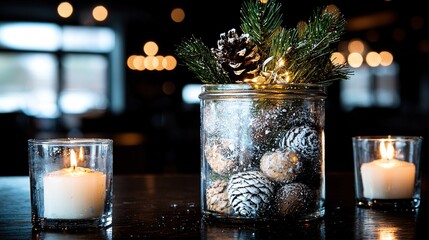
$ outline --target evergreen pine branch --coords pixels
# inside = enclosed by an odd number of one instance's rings
[[[346,22],[343,16],[336,10],[328,12],[323,9],[318,9],[314,14],[307,24],[300,23],[297,28],[298,37],[293,39],[298,41],[292,43],[292,49],[285,54],[285,58],[287,66],[286,68],[291,75],[291,82],[310,83],[328,83],[334,80],[347,79],[350,72],[346,69],[344,64],[334,65],[330,59],[333,49],[333,44],[339,41],[340,37],[344,31]]]
[[[241,13],[241,30],[245,33],[249,34],[253,41],[259,47],[262,58],[267,58],[266,53],[267,54],[270,48],[272,38],[275,33],[280,30],[282,23],[283,17],[282,13],[281,4],[276,1],[278,0],[271,0],[267,3],[263,3],[259,0],[244,0],[240,13]]]
[[[203,83],[232,83],[228,76],[226,72],[222,70],[220,66],[217,63],[214,55],[208,47],[203,43],[201,39],[192,36],[189,38],[184,40],[177,46],[176,51],[177,56],[182,60],[184,65]]]
[[[282,28],[281,30],[275,33],[272,39],[269,55],[267,55],[274,58],[268,63],[266,67],[269,69],[273,69],[276,67],[276,63],[281,59],[283,58],[284,59],[285,54],[289,52],[292,47],[294,47],[294,45],[297,40],[298,36],[298,32],[294,29],[288,29]]]
[[[347,79],[352,72],[344,64],[333,63],[330,58],[334,51],[333,44],[338,42],[345,30],[346,22],[342,14],[336,9],[329,11],[325,8],[318,8],[307,22],[299,22],[296,28],[288,29],[282,27],[282,18],[281,5],[277,0],[273,0],[263,3],[259,0],[244,0],[241,10],[241,30],[250,37],[253,43],[257,45],[257,52],[261,59],[258,69],[260,76],[271,76],[265,79],[269,81],[277,76],[289,83],[322,83],[327,84],[338,80]],[[183,40],[176,50],[178,56],[188,68],[201,82],[214,84],[237,83],[227,75],[237,68],[224,68],[219,63],[219,57],[224,61],[230,57],[236,65],[236,56],[234,52],[217,55],[200,40],[192,36],[191,38]],[[233,46],[228,46],[233,49]]]

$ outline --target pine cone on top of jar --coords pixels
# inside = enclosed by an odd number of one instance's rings
[[[258,65],[260,58],[258,51],[258,47],[254,44],[252,42],[249,34],[242,34],[239,36],[234,28],[225,33],[221,33],[220,38],[217,43],[218,47],[216,48],[212,48],[211,50],[215,55],[217,63],[226,71],[231,79],[237,81],[241,81],[248,78],[254,78],[258,72],[259,68]]]

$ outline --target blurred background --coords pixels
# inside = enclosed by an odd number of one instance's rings
[[[55,0],[16,0],[0,2],[0,159],[2,164],[0,175],[28,175],[27,142],[28,138],[73,137],[101,137],[114,139],[114,174],[151,173],[200,173],[199,120],[199,98],[200,82],[181,65],[174,52],[180,41],[192,34],[199,37],[210,47],[215,47],[220,34],[232,28],[239,29],[241,0],[198,1],[178,0],[137,1],[133,0],[65,1]],[[347,60],[354,73],[349,80],[335,83],[328,88],[325,135],[327,171],[353,171],[352,137],[358,135],[412,135],[423,136],[422,167],[424,172],[429,172],[428,156],[429,128],[429,18],[422,1],[374,0],[332,1],[283,1],[284,26],[293,27],[301,20],[307,21],[316,8],[329,5],[337,7],[345,16],[348,23],[345,35],[337,47],[336,58]]]

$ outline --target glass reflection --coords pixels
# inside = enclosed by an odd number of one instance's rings
[[[267,235],[271,239],[316,239],[325,240],[325,221],[319,219],[319,220],[311,222],[291,224],[278,222],[279,223],[257,223],[250,225],[245,225],[223,224],[219,222],[212,224],[209,222],[202,221],[201,226],[201,239],[210,240],[247,240],[268,239]]]
[[[399,239],[396,237],[398,229],[397,227],[380,227],[378,234],[377,240],[394,240]]]
[[[33,228],[33,239],[39,240],[77,240],[82,239],[105,240],[112,240],[112,227],[107,227],[109,228],[104,228],[96,230],[84,231],[41,231]]]
[[[418,210],[412,211],[380,211],[372,209],[356,208],[356,233],[355,239],[360,239],[364,240],[366,239],[389,240],[412,239],[416,239],[416,234]],[[415,231],[410,231],[411,228]]]

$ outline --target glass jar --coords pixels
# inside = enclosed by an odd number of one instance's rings
[[[200,96],[201,126],[200,133],[201,155],[201,205],[204,221],[219,220],[225,222],[288,221],[308,221],[323,217],[325,212],[325,174],[324,135],[326,86],[315,84],[296,84],[265,86],[264,88],[257,88],[248,84],[203,84]]]

